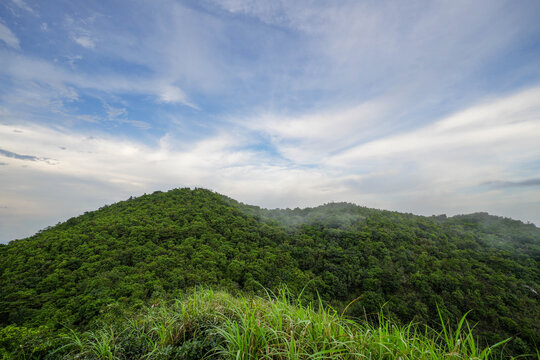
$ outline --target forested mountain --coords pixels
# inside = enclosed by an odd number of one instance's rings
[[[201,285],[251,293],[256,293],[285,284],[297,294],[305,287],[303,295],[308,301],[319,296],[338,310],[358,298],[347,310],[348,316],[372,319],[382,306],[388,316],[403,323],[411,321],[436,327],[440,324],[437,307],[445,318],[455,322],[469,310],[468,319],[477,325],[476,332],[483,342],[492,344],[509,337],[514,337],[505,349],[512,354],[534,353],[540,341],[540,230],[534,225],[482,213],[451,217],[425,217],[366,208],[346,203],[333,203],[309,209],[268,210],[242,204],[222,195],[203,189],[176,189],[165,193],[159,192],[123,201],[77,217],[42,231],[31,237],[0,246],[0,327],[14,325],[35,328],[42,326],[52,329],[67,327],[83,330],[112,308],[135,308],[177,296],[185,289]]]

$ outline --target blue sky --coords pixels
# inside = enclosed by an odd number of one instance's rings
[[[27,236],[42,228],[130,196],[184,186],[209,188],[244,202],[267,207],[308,207],[332,201],[347,201],[366,206],[428,215],[445,213],[449,215],[481,211],[540,224],[540,5],[539,1],[276,1],[56,1],[4,0],[0,8],[0,242]]]

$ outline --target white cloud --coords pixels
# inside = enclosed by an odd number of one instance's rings
[[[143,129],[150,129],[151,125],[145,121],[135,120],[129,119],[128,114],[128,110],[124,107],[115,107],[105,102],[104,103],[105,110],[107,114],[107,119],[112,122],[129,124],[136,127]]]
[[[374,158],[418,156],[443,153],[456,153],[473,155],[480,154],[503,158],[509,161],[515,161],[524,156],[529,157],[540,156],[540,150],[537,146],[537,138],[540,133],[540,104],[538,100],[540,96],[540,88],[535,88],[509,97],[497,100],[471,108],[416,130],[365,143],[327,159],[328,163],[339,164],[343,166],[352,166],[366,159]]]
[[[125,108],[120,108],[112,106],[106,103],[104,103],[109,120],[114,120],[120,118],[118,117],[123,117],[127,116],[127,109]]]
[[[13,48],[18,49],[20,48],[19,44],[19,40],[13,33],[9,28],[0,22],[0,39],[4,42],[9,46]]]
[[[75,42],[85,48],[90,49],[94,49],[95,47],[95,41],[89,36],[77,36],[72,39],[75,41]]]
[[[34,10],[23,0],[12,0],[13,3],[21,9],[26,11],[34,15],[36,14]]]
[[[150,76],[143,78],[128,75],[103,73],[98,75],[72,70],[74,61],[83,59],[78,55],[68,58],[69,68],[48,61],[6,52],[2,52],[0,58],[0,74],[4,74],[16,81],[17,88],[6,94],[3,99],[6,106],[12,106],[18,103],[27,103],[24,107],[41,105],[47,111],[51,110],[47,106],[51,104],[51,98],[60,102],[77,100],[78,94],[77,87],[81,93],[87,89],[102,91],[108,94],[149,94],[154,96],[157,102],[172,103],[179,103],[197,109],[197,105],[191,102],[182,90],[177,86],[169,84],[161,80],[156,80]],[[44,101],[34,101],[38,97]],[[27,101],[31,97],[32,101]]]
[[[330,102],[346,98],[364,101],[383,93],[386,99],[402,101],[403,112],[431,103],[435,106],[460,99],[452,93],[459,87],[464,98],[474,99],[479,95],[474,90],[482,84],[473,79],[503,56],[508,56],[508,49],[534,42],[538,31],[537,20],[532,14],[538,11],[538,4],[524,3],[521,11],[512,9],[503,1],[480,0],[473,2],[459,1],[434,3],[427,6],[417,2],[412,3],[343,1],[335,2],[303,1],[255,1],[228,0],[214,2],[232,13],[246,15],[279,27],[285,27],[301,40],[292,49],[276,48],[280,55],[273,60],[287,65],[280,68],[278,90],[287,89],[283,97],[293,97],[295,92],[315,90],[329,92],[322,100]],[[506,69],[494,75],[509,77],[518,72],[518,67]],[[431,119],[416,118],[414,122],[427,121]],[[529,61],[532,68],[536,65],[537,60]],[[295,59],[303,59],[299,65]],[[271,68],[269,63],[264,68]]]
[[[379,101],[371,101],[358,105],[343,109],[322,110],[296,116],[284,116],[276,114],[265,114],[246,118],[236,122],[249,129],[260,132],[268,136],[283,156],[288,159],[298,163],[315,163],[320,161],[321,157],[327,156],[331,153],[338,151],[364,139],[369,139],[377,134],[384,133],[389,124],[382,119],[391,112],[393,105]]]
[[[218,1],[215,3],[230,12],[250,16],[259,19],[259,20],[269,24],[273,24],[288,25],[289,20],[285,3],[282,1],[265,1],[228,0],[224,1]]]
[[[197,109],[198,107],[194,104],[190,102],[187,96],[179,87],[167,84],[158,86],[159,90],[159,101],[166,103],[180,103],[193,108]]]

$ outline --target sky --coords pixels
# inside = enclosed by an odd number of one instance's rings
[[[132,196],[183,187],[205,187],[246,203],[269,208],[308,207],[343,200],[364,206],[426,215],[441,214],[453,215],[483,211],[540,225],[540,2],[536,0],[504,1],[345,1],[263,0],[183,1],[3,0],[0,4],[0,243],[29,236],[50,225]]]

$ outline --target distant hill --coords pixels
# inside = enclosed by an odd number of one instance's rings
[[[439,324],[437,305],[445,318],[455,321],[471,309],[468,319],[475,324],[483,342],[492,344],[508,337],[515,338],[506,348],[511,354],[533,353],[540,342],[540,229],[531,224],[481,213],[451,217],[442,216],[426,217],[367,208],[347,203],[333,203],[306,209],[269,210],[242,204],[225,196],[203,189],[177,189],[134,198],[89,212],[42,231],[31,237],[0,246],[0,328],[12,324],[31,328],[45,325],[51,328],[74,327],[84,331],[112,307],[135,309],[152,302],[178,296],[185,289],[200,285],[223,288],[232,291],[259,293],[265,288],[272,289],[284,284],[307,299],[321,299],[341,310],[353,299],[359,299],[347,309],[347,315],[377,320],[375,315],[384,304],[385,314],[404,324],[412,320],[435,327]]]

